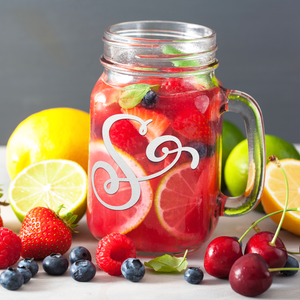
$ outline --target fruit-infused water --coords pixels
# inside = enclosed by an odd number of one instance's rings
[[[253,208],[262,191],[264,167],[263,129],[260,110],[254,100],[244,93],[223,88],[215,76],[215,70],[218,65],[215,54],[217,48],[215,32],[207,27],[185,23],[161,21],[142,21],[117,24],[110,27],[104,33],[104,55],[100,58],[105,70],[92,91],[90,111],[91,121],[89,157],[87,219],[91,233],[99,239],[112,232],[119,232],[131,238],[140,255],[178,254],[197,249],[207,240],[214,229],[220,215],[240,215],[247,212]],[[219,191],[220,184],[222,113],[228,110],[240,113],[245,120],[249,150],[249,160],[254,171],[251,185],[246,194],[236,198],[228,198]]]
[[[108,77],[104,74],[96,84],[91,97],[91,128],[89,174],[89,193],[87,217],[90,229],[93,235],[100,238],[112,232],[122,232],[132,239],[138,251],[146,253],[177,253],[185,250],[198,248],[209,236],[217,220],[217,195],[219,191],[219,182],[220,170],[219,166],[221,123],[220,111],[225,105],[225,98],[221,88],[205,81],[201,84],[200,78],[196,80],[177,78],[144,80],[121,86],[114,82],[107,82]],[[136,179],[146,178],[136,183],[140,186],[140,195],[138,201],[132,206],[118,209],[129,202],[133,189],[126,173],[122,171],[121,163],[125,163],[133,172]],[[137,89],[141,87],[149,89],[137,105],[131,103],[132,99],[128,98],[129,104],[123,104],[129,90]],[[118,190],[111,194],[106,190],[110,188],[112,176],[105,164],[94,167],[99,160],[108,164],[120,180]],[[146,122],[147,133],[141,131],[142,123],[134,119],[136,117]],[[112,144],[113,150],[106,148],[107,144]],[[112,126],[104,126],[105,122]]]

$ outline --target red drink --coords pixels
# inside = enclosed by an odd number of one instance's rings
[[[93,235],[100,238],[114,231],[125,233],[132,239],[138,251],[146,253],[176,253],[197,248],[206,241],[215,226],[218,216],[216,211],[218,205],[216,200],[219,192],[219,182],[220,170],[219,166],[221,123],[220,110],[225,104],[225,98],[221,88],[217,86],[206,89],[204,86],[191,81],[178,78],[150,81],[156,91],[152,91],[156,100],[155,105],[143,104],[144,98],[139,104],[132,108],[122,108],[119,103],[122,93],[126,92],[123,87],[108,85],[101,77],[92,92],[91,103],[91,128],[89,176],[93,173],[92,169],[95,163],[100,160],[106,162],[116,170],[119,178],[125,178],[125,176],[108,152],[104,144],[102,132],[104,122],[113,115],[131,115],[136,116],[144,120],[152,119],[145,137],[139,133],[140,124],[133,120],[124,119],[114,122],[109,131],[110,141],[118,153],[135,173],[136,177],[145,177],[167,169],[173,163],[172,168],[160,175],[146,181],[141,181],[141,196],[137,203],[129,209],[123,210],[111,210],[99,202],[93,189],[92,182],[90,178],[87,216],[89,227]],[[105,182],[110,178],[105,169],[99,168],[94,174],[94,185],[99,198],[110,205],[120,206],[125,204],[130,198],[131,190],[129,182],[121,182],[117,192],[109,196],[104,189]],[[178,149],[178,144],[168,138],[157,147],[155,155],[162,158],[165,146],[170,153],[165,158],[157,162],[149,160],[146,155],[146,150],[149,144],[156,139],[172,136],[181,143],[181,147],[194,148],[199,157],[199,161],[195,168],[191,169],[192,155],[189,151],[182,151],[174,164],[178,152],[171,150]]]

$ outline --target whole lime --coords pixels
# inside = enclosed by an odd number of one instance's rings
[[[226,162],[224,172],[224,176],[227,187],[230,192],[233,196],[238,196],[244,193],[247,184],[248,174],[248,144],[246,139],[236,145],[229,155]],[[278,137],[270,135],[265,135],[266,153],[267,158],[272,155],[274,155],[279,159],[292,158],[300,160],[300,154],[293,145],[286,141]],[[266,162],[268,163],[268,158]]]
[[[223,122],[222,143],[222,190],[225,189],[224,170],[226,161],[230,153],[235,146],[241,142],[245,138],[243,134],[239,128],[234,124],[228,120],[224,120]]]

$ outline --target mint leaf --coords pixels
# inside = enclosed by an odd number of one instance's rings
[[[176,67],[196,67],[200,66],[199,62],[196,60],[180,60],[176,61],[172,61],[173,65]],[[163,54],[168,55],[178,55],[185,54],[185,53],[169,45],[167,45],[162,49]]]
[[[135,107],[137,105],[141,102],[143,98],[147,93],[149,91],[152,89],[155,89],[159,87],[158,85],[138,84],[132,84],[134,85],[125,86],[123,91],[119,100],[119,104],[121,107],[126,109]]]
[[[180,272],[186,269],[188,264],[186,257],[188,251],[187,249],[183,257],[173,257],[167,254],[161,256],[149,261],[150,262],[144,262],[144,265],[153,269],[158,272]]]

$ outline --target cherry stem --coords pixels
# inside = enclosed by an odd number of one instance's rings
[[[292,254],[300,254],[300,252],[297,252],[287,251],[287,253]]]
[[[299,271],[300,269],[300,268],[291,268],[288,267],[284,268],[272,268],[268,269],[270,273],[271,272],[284,271]]]
[[[269,217],[279,213],[283,213],[284,211],[285,210],[281,210],[274,212],[264,216],[252,224],[240,238],[238,241],[240,243],[242,240],[252,228],[253,228],[260,222]],[[296,211],[300,212],[300,207],[295,207],[297,208],[290,208],[285,211]]]
[[[274,163],[277,167],[279,167],[283,174],[285,180],[286,188],[286,197],[284,209],[279,223],[276,231],[272,240],[269,244],[272,246],[275,246],[275,243],[280,230],[287,210],[289,195],[289,187],[287,177],[284,169],[277,158],[274,155],[270,157],[269,156],[269,160]]]

